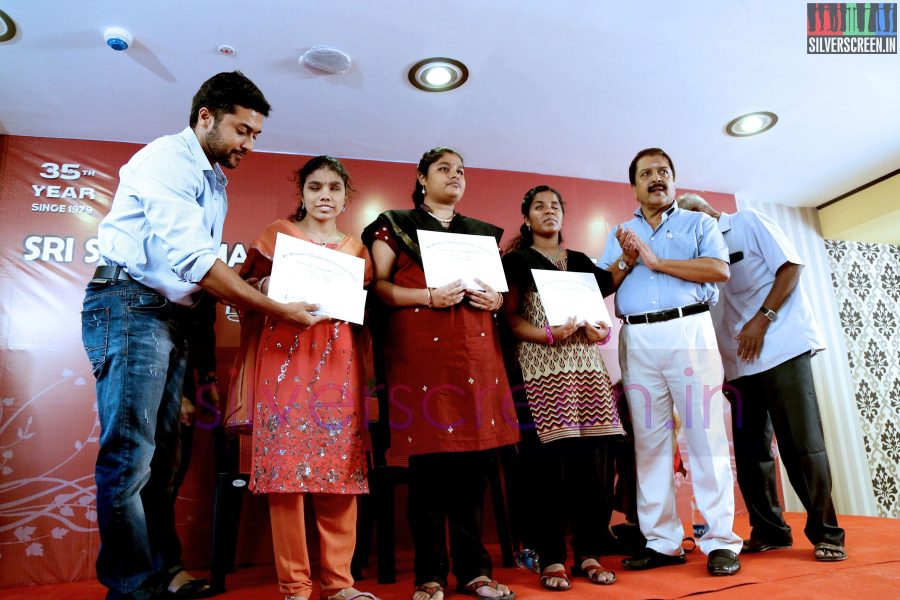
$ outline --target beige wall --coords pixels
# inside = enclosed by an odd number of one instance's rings
[[[900,244],[900,172],[884,180],[834,202],[824,205],[818,210],[822,236],[826,239],[888,244]]]

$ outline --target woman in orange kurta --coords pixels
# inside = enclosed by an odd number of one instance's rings
[[[337,597],[343,600],[374,597],[354,589],[349,565],[355,547],[356,495],[368,492],[365,455],[367,439],[363,399],[365,395],[364,357],[357,329],[345,322],[327,319],[303,331],[283,322],[267,322],[249,333],[256,336],[243,336],[248,349],[255,348],[252,406],[253,464],[249,487],[256,493],[268,493],[276,565],[280,588],[286,599],[310,598],[312,586],[304,525],[304,503],[307,493],[314,503],[321,543],[321,598]],[[252,246],[242,274],[256,280],[260,290],[267,293],[277,232],[365,259],[366,284],[372,272],[368,251],[361,242],[338,231],[336,219],[344,209],[349,178],[342,164],[332,157],[322,156],[311,159],[297,174],[302,199],[297,213],[291,220],[278,220],[268,226]],[[243,321],[246,327],[255,320],[251,316]]]

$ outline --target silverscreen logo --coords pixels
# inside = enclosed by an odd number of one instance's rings
[[[807,3],[807,54],[897,54],[897,3]]]

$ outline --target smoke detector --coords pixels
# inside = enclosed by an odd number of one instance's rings
[[[109,27],[104,32],[104,38],[108,46],[115,51],[122,51],[127,50],[132,43],[132,35],[127,30],[117,27]]]

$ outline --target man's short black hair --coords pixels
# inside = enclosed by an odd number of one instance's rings
[[[256,85],[239,71],[220,73],[205,81],[193,98],[189,124],[192,129],[196,125],[200,108],[205,107],[217,118],[222,114],[233,114],[237,105],[257,112],[267,117],[272,108],[262,93]]]

